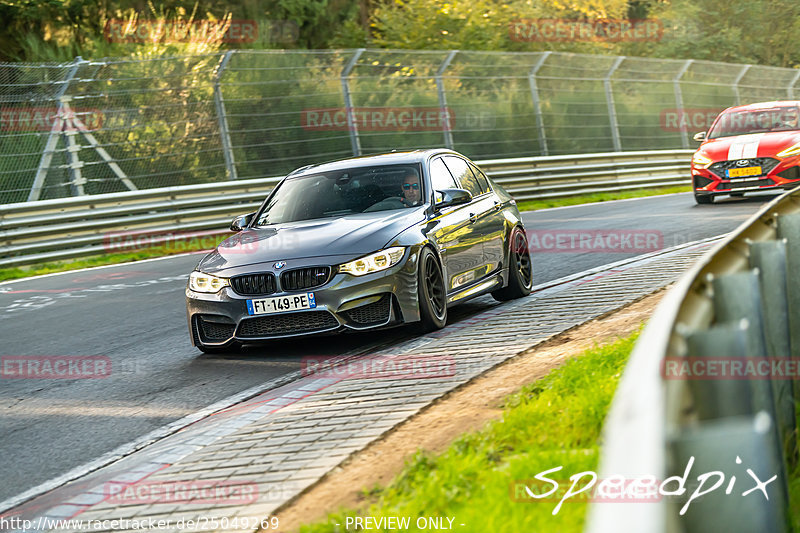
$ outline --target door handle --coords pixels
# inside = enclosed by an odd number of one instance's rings
[[[470,222],[473,223],[477,220],[478,216],[476,215],[478,214],[470,213]]]
[[[494,203],[494,210],[497,211],[501,209],[502,205],[500,201],[495,200]]]

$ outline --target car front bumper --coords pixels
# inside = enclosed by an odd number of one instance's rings
[[[418,249],[411,248],[399,264],[385,271],[359,276],[336,272],[327,283],[320,287],[298,291],[283,291],[263,296],[245,296],[238,294],[229,286],[213,294],[196,292],[186,287],[187,318],[192,341],[195,346],[222,347],[236,342],[245,343],[346,330],[362,330],[375,329],[419,320],[417,281],[417,267]],[[316,307],[312,309],[257,315],[249,315],[247,300],[299,295],[309,292],[315,295]],[[266,265],[253,265],[251,272],[266,271]],[[299,268],[313,264],[294,263],[291,268]]]

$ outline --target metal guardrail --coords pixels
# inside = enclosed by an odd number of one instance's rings
[[[281,177],[202,184],[0,205],[0,268],[114,252],[114,241],[125,238],[125,232],[152,232],[168,239],[170,233],[197,232],[203,235],[227,233],[232,217],[256,209]],[[489,175],[519,200],[556,198],[591,193],[687,184],[689,180],[689,158],[692,152],[686,150],[611,153],[487,160],[477,162]]]
[[[800,190],[795,189],[773,200],[702,257],[664,297],[634,348],[606,421],[599,479],[618,475],[630,480],[650,476],[662,481],[672,476],[684,477],[691,458],[692,462],[688,483],[693,485],[680,501],[672,498],[644,503],[627,503],[621,513],[618,504],[593,504],[585,531],[622,533],[646,531],[659,533],[721,531],[790,532],[787,474],[796,466],[798,457],[795,398],[800,397],[798,385],[800,346],[800,204]],[[700,490],[699,473],[720,472],[725,482],[683,510],[690,495],[711,488],[712,479]],[[756,497],[742,494],[756,484],[753,474],[764,482],[776,476],[766,488],[769,500],[757,489]]]

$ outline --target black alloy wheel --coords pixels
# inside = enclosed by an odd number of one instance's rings
[[[447,321],[447,300],[444,279],[441,267],[434,253],[428,248],[423,248],[420,253],[419,264],[418,289],[420,316],[423,330],[427,332],[443,328]]]
[[[492,292],[492,296],[499,301],[506,301],[526,296],[530,294],[533,283],[533,267],[527,238],[523,230],[519,227],[515,227],[512,231],[509,241],[509,280],[507,286]]]

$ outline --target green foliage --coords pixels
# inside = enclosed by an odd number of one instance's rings
[[[518,482],[530,480],[538,473],[559,466],[564,468],[551,478],[566,479],[574,473],[597,469],[601,427],[626,361],[638,333],[611,344],[593,349],[569,361],[542,380],[528,386],[507,400],[502,420],[492,423],[484,430],[462,436],[439,456],[418,453],[395,480],[378,493],[378,501],[367,510],[342,510],[329,516],[327,521],[302,527],[301,532],[310,533],[342,530],[336,524],[344,524],[347,516],[399,517],[438,516],[455,517],[461,531],[547,531],[578,532],[582,530],[586,509],[585,502],[566,503],[554,517],[552,512],[557,502],[543,501],[534,503],[515,501],[512,497],[521,486]]]
[[[491,0],[385,0],[377,3],[366,0],[282,0],[225,2],[221,0],[197,0],[194,4],[179,0],[162,0],[157,8],[143,6],[141,0],[128,0],[112,5],[105,0],[0,0],[0,16],[5,23],[0,30],[0,60],[45,61],[65,61],[77,56],[93,58],[128,55],[143,46],[107,42],[102,33],[108,20],[134,17],[208,20],[235,19],[260,21],[258,42],[226,43],[227,47],[320,49],[325,48],[377,47],[411,49],[438,49],[532,51],[552,50],[582,53],[702,59],[792,67],[800,63],[800,41],[794,38],[800,30],[800,5],[794,0],[753,0],[745,3],[725,0],[511,0],[502,3]],[[590,21],[626,18],[660,20],[665,30],[661,39],[643,42],[522,42],[511,38],[510,25],[514,20],[555,18]],[[291,25],[297,32],[286,39],[275,35],[277,25]]]
[[[628,43],[619,47],[620,52],[657,57],[690,58],[726,62],[759,64],[786,67],[796,67],[800,62],[800,42],[796,39],[800,26],[800,5],[794,0],[754,0],[746,2],[731,2],[727,0],[674,0],[653,5],[650,17],[662,19],[665,30],[664,37],[660,42],[646,43]]]
[[[172,247],[157,246],[130,252],[105,254],[88,257],[76,260],[67,260],[10,268],[0,268],[0,281],[23,278],[59,272],[69,271],[98,266],[110,265],[191,252],[199,252],[208,250],[212,238],[215,245],[225,239],[228,235],[202,238],[202,243],[196,242],[175,243]]]
[[[110,42],[107,24],[111,21],[140,21],[195,24],[194,31],[204,21],[251,20],[258,24],[258,37],[255,41],[225,42],[225,48],[321,48],[363,46],[367,40],[369,14],[365,0],[272,0],[265,2],[243,0],[233,3],[220,0],[160,0],[157,6],[137,0],[127,0],[113,4],[91,0],[46,0],[39,2],[28,0],[0,0],[0,17],[5,22],[0,29],[0,61],[43,61],[66,62],[77,56],[94,59],[105,57],[155,57],[159,55],[203,54],[218,49],[221,43],[212,30],[209,36],[198,37],[197,31],[185,42],[167,42],[164,38],[148,42]]]
[[[373,12],[374,44],[389,48],[537,51],[548,50],[598,54],[706,59],[716,61],[793,67],[800,63],[800,42],[795,37],[800,30],[800,5],[794,0],[754,0],[747,2],[732,2],[724,0],[578,0],[573,2],[516,0],[500,3],[489,0],[440,2],[436,0],[395,0],[377,6]],[[664,29],[662,38],[641,42],[521,42],[510,37],[509,24],[515,20],[554,18],[595,21],[606,18],[659,19]]]
[[[520,211],[529,211],[549,208],[617,200],[635,198],[649,197],[650,196],[688,192],[693,191],[690,185],[685,186],[667,187],[651,189],[603,193],[598,193],[564,198],[541,200],[520,201],[517,205]]]

